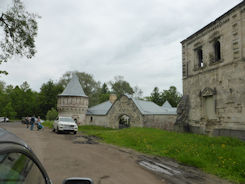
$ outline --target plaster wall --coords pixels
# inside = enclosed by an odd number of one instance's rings
[[[85,124],[86,117],[86,113],[88,108],[88,98],[86,97],[61,96],[59,97],[58,98],[57,107],[59,116],[69,116],[78,121],[76,122],[80,125]]]
[[[144,126],[146,127],[153,128],[157,128],[167,130],[171,130],[169,131],[173,130],[174,124],[176,120],[176,115],[145,115],[144,118]]]
[[[109,124],[108,117],[105,115],[87,115],[86,118],[86,125],[91,125],[100,126],[107,127],[111,127]]]

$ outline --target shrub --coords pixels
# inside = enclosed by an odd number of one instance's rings
[[[55,120],[58,115],[58,112],[53,108],[47,112],[46,119],[49,120]]]

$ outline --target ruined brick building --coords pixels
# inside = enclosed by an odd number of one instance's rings
[[[245,139],[245,1],[242,2],[212,22],[200,30],[190,36],[181,42],[182,46],[183,81],[183,94],[189,98],[189,104],[188,121],[189,127],[192,132],[216,135],[233,136]]]

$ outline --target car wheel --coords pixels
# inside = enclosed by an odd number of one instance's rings
[[[56,133],[59,134],[60,132],[58,128],[57,126]]]
[[[74,131],[74,134],[78,133],[76,132],[78,131]]]

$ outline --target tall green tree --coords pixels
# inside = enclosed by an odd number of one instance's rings
[[[30,88],[28,83],[26,82],[24,82],[20,87],[18,86],[17,85],[14,89],[10,84],[5,91],[6,91],[6,97],[7,95],[10,99],[11,104],[17,114],[16,115],[17,118],[20,118],[24,116],[30,116],[37,111],[38,108],[36,107],[38,106],[37,101],[37,97],[38,97],[37,93],[32,91]]]
[[[17,114],[12,106],[11,102],[9,102],[2,110],[2,116],[7,117],[12,119],[15,118],[16,114]]]
[[[154,91],[152,92],[150,97],[149,100],[159,105],[162,105],[162,101],[160,91],[159,93],[159,89],[160,88],[156,87],[152,90]]]
[[[170,103],[172,107],[177,107],[178,104],[182,96],[177,90],[178,89],[174,86],[170,86],[169,90],[163,90],[163,92],[159,92],[159,88],[157,87],[154,88],[152,93],[150,97],[146,97],[147,100],[152,101],[157,104],[161,106],[166,102],[166,100]]]
[[[9,8],[6,12],[2,12],[0,18],[0,27],[4,33],[3,38],[0,42],[0,65],[2,62],[6,62],[14,55],[24,56],[30,58],[35,55],[36,51],[35,46],[35,38],[37,35],[38,27],[36,19],[40,17],[35,14],[27,12],[23,4],[20,0],[13,0],[13,4],[11,8]],[[6,71],[0,71],[0,73],[8,74]]]
[[[105,101],[109,100],[110,95],[110,91],[106,83],[103,83],[103,84],[100,90],[99,95],[99,103],[105,102]]]
[[[57,102],[58,94],[63,93],[61,92],[65,89],[64,88],[60,83],[56,84],[51,80],[50,80],[46,83],[45,83],[41,86],[38,101],[39,99],[39,106],[40,110],[39,115],[44,118],[49,110],[53,108],[57,109]]]
[[[130,94],[131,96],[134,92],[133,88],[132,88],[128,82],[124,80],[123,76],[115,76],[114,79],[114,81],[110,81],[109,83],[111,86],[112,92],[116,94],[118,97],[125,94]]]
[[[163,92],[161,94],[161,98],[163,102],[163,103],[167,100],[173,107],[177,107],[178,104],[182,96],[177,90],[178,89],[174,86],[170,86],[169,90],[163,90]]]

